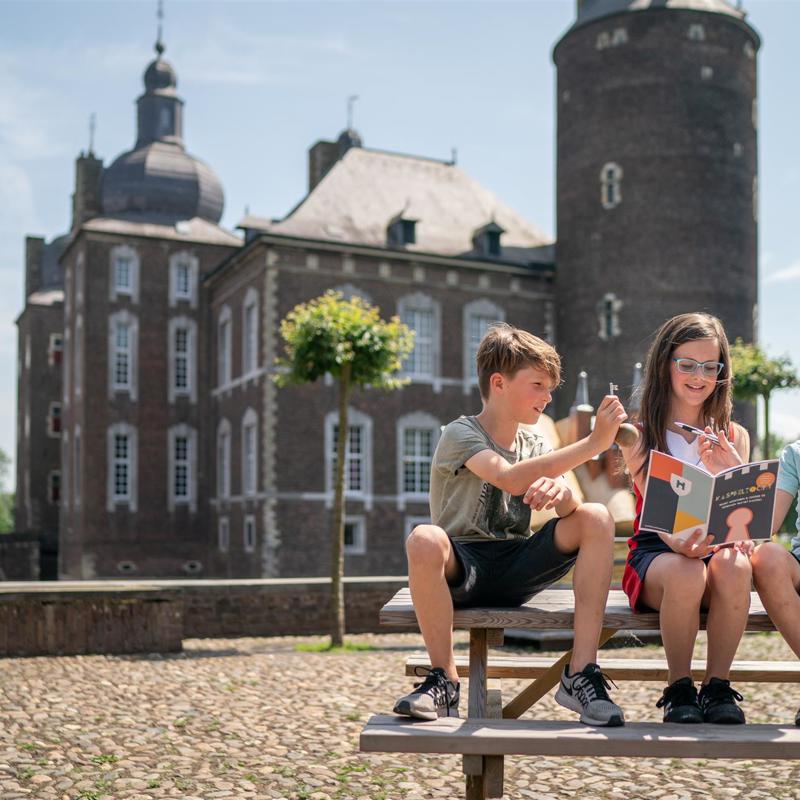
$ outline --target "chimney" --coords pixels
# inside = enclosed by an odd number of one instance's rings
[[[309,182],[308,189],[309,193],[313,190],[336,162],[339,158],[337,143],[323,140],[318,140],[309,150]]]
[[[44,251],[45,241],[43,237],[27,236],[25,242],[25,298],[38,291],[41,286],[41,264]]]
[[[76,159],[75,180],[75,190],[72,196],[72,230],[74,230],[87,220],[101,214],[101,181],[103,169],[103,161],[94,156],[93,152],[89,151],[88,155],[83,153]]]

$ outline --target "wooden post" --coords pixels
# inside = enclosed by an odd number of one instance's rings
[[[486,628],[472,628],[470,632],[470,652],[468,714],[468,718],[485,718],[487,709],[487,669],[488,653],[487,632]],[[463,769],[466,775],[466,800],[486,800],[486,789],[484,757],[479,755],[468,755],[463,757]]]

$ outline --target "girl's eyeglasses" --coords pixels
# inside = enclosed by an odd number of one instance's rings
[[[692,374],[699,371],[704,378],[714,378],[718,376],[724,367],[723,363],[715,361],[711,361],[699,362],[691,358],[685,357],[683,358],[673,358],[672,360],[676,365],[678,371],[685,374]]]

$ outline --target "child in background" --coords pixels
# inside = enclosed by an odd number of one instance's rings
[[[796,534],[792,540],[790,552],[776,542],[762,543],[755,551],[751,559],[755,586],[772,621],[795,653],[800,656],[800,515],[798,514]],[[773,521],[773,532],[778,532],[792,503],[796,500],[800,507],[800,440],[786,446],[781,452],[775,511]],[[800,726],[800,708],[795,715],[795,725]]]
[[[641,434],[636,445],[620,448],[632,480],[637,502],[637,513],[622,585],[634,610],[658,610],[662,637],[669,669],[668,685],[657,705],[664,710],[664,722],[742,724],[746,717],[736,701],[743,697],[730,686],[729,670],[747,621],[751,582],[751,568],[747,551],[752,549],[752,543],[717,551],[700,528],[686,540],[638,530],[650,451],[654,449],[698,465],[713,474],[749,460],[749,437],[743,427],[731,422],[731,372],[728,341],[720,320],[706,313],[691,313],[673,317],[659,329],[648,354],[643,381],[638,425]],[[708,655],[705,676],[698,694],[691,675],[691,659],[699,627],[700,608],[707,610]],[[705,437],[681,431],[674,423],[682,422],[718,435],[718,446]]]

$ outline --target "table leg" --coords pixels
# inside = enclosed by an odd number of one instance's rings
[[[468,700],[468,718],[485,718],[487,709],[487,676],[488,646],[486,629],[475,628],[470,630],[470,652]],[[486,800],[486,778],[484,756],[466,754],[463,758],[463,769],[466,775],[466,800]]]

